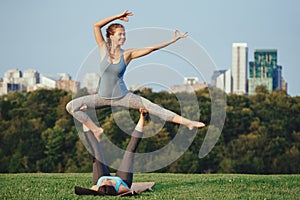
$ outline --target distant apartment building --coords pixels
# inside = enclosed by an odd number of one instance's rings
[[[36,70],[32,69],[27,69],[29,70],[24,70],[22,76],[22,83],[27,87],[37,85],[35,84],[39,83],[39,74]]]
[[[77,93],[78,92],[80,87],[80,83],[76,81],[71,80],[71,76],[69,74],[61,73],[62,74],[52,75],[41,75],[40,80],[41,78],[41,81],[38,87],[49,89],[53,89],[55,88],[65,90],[73,93]]]
[[[232,48],[232,93],[239,94],[247,94],[247,80],[248,60],[248,50],[247,43],[233,43]]]
[[[9,70],[4,73],[4,77],[3,80],[4,82],[15,83],[19,82],[19,81],[22,76],[22,72],[20,70],[16,69],[12,69],[10,70]]]
[[[277,89],[286,89],[286,84],[282,77],[282,66],[278,65],[277,62],[277,50],[273,49],[265,49],[261,50],[255,50],[254,55],[254,61],[250,62],[249,63],[249,95],[254,95],[256,87],[262,85],[266,86],[267,90],[271,92]]]
[[[3,80],[4,79],[0,78],[0,96],[4,95],[3,92]]]
[[[282,88],[282,90],[287,91],[288,84],[282,77],[282,84],[281,82]]]
[[[54,75],[47,75],[41,74],[40,78],[40,82],[39,87],[47,89],[52,89],[56,88],[56,82],[60,80],[61,78],[60,76],[56,75],[52,76]]]
[[[232,93],[232,80],[231,69],[226,69],[228,70],[218,70],[214,71],[214,73],[211,79],[211,82],[212,86],[216,87],[222,90],[227,94]]]
[[[59,89],[60,89],[74,93],[77,93],[79,90],[80,86],[80,82],[79,82],[72,80],[61,80],[56,82],[56,88]]]
[[[4,77],[1,86],[1,95],[8,94],[8,92],[13,91],[18,91],[24,89],[20,83],[20,78],[21,80],[22,75],[21,71],[16,69],[12,69],[14,70],[8,70],[4,75]]]
[[[38,83],[39,79],[38,80],[39,75],[36,70],[30,69],[26,70],[23,72],[17,69],[12,69],[10,70],[9,70],[4,73],[4,77],[0,87],[0,95],[8,94],[9,92],[14,91],[27,91],[27,88],[35,85]]]
[[[186,77],[185,76],[183,85],[177,85],[171,86],[171,90],[173,93],[177,93],[184,92],[191,93],[198,90],[203,89],[207,87],[207,84],[202,82],[203,83],[198,83],[198,78],[196,77]]]
[[[96,73],[86,73],[83,78],[82,83],[82,88],[86,88],[87,89],[89,93],[93,93],[98,92],[98,87],[100,79],[99,75]]]

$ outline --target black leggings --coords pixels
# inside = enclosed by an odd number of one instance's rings
[[[141,140],[142,136],[143,133],[136,130],[133,131],[130,141],[127,146],[125,153],[122,160],[121,164],[116,173],[116,176],[120,177],[128,186],[130,188],[132,184],[133,179],[134,163],[134,154]],[[87,140],[90,144],[94,153],[99,155],[94,155],[100,160],[98,160],[94,158],[93,161],[93,184],[96,185],[99,178],[103,176],[110,176],[110,172],[108,168],[105,164],[103,152],[101,147],[96,139],[94,135],[91,131],[89,131],[84,133],[87,139]]]

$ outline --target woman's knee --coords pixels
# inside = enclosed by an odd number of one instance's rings
[[[73,104],[73,100],[69,102],[68,102],[66,106],[66,109],[71,115],[74,111]]]

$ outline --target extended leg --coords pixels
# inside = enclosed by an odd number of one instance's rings
[[[87,141],[91,147],[93,152],[93,154],[95,157],[93,159],[93,184],[96,185],[99,178],[103,176],[110,176],[110,172],[108,168],[104,163],[105,163],[104,155],[101,147],[99,142],[96,139],[94,135],[91,131],[87,131],[89,132],[84,132],[85,138],[86,136]]]
[[[116,174],[116,176],[118,176],[123,179],[126,184],[130,187],[131,187],[133,178],[134,164],[134,154],[141,140],[141,138],[143,134],[143,129],[145,120],[145,116],[147,112],[145,109],[140,109],[141,115],[140,113],[140,118],[131,137],[129,144],[128,144],[124,155],[120,166]]]
[[[143,97],[136,95],[132,93],[128,93],[126,96],[119,100],[111,102],[113,106],[121,106],[130,108],[135,109],[143,108],[147,109],[149,113],[159,117],[160,118],[166,121],[169,121],[174,123],[181,124],[187,127],[191,130],[194,128],[201,128],[205,126],[205,124],[201,122],[195,121],[190,120],[179,115],[156,104],[148,100]]]

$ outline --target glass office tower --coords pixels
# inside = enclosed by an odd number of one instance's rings
[[[281,85],[281,78],[282,80],[281,71],[282,67],[277,65],[277,50],[270,49],[272,50],[255,50],[254,55],[254,62],[249,62],[249,70],[248,91],[249,95],[254,95],[256,87],[261,85],[265,85],[268,91],[271,92],[276,89],[278,88],[282,88]]]

